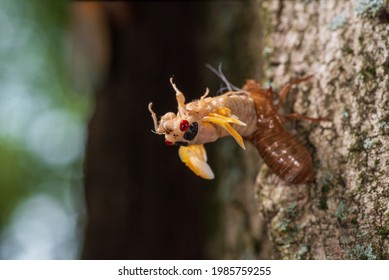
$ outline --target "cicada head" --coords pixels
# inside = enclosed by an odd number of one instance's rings
[[[191,121],[191,118],[185,119],[177,117],[175,119],[164,122],[163,124],[165,139],[165,143],[168,145],[189,146],[195,143],[199,128],[199,124],[195,121]]]
[[[187,115],[182,117],[180,114],[177,115],[171,112],[167,113],[160,119],[158,124],[155,113],[151,109],[151,102],[149,107],[152,117],[154,121],[155,131],[156,134],[163,135],[165,136],[165,142],[167,145],[188,146],[196,143],[196,141],[199,129],[199,122],[196,121],[195,118]]]
[[[187,110],[185,104],[185,98],[182,92],[178,90],[172,79],[170,79],[171,84],[174,89],[176,93],[176,97],[178,105],[178,111],[177,115],[171,112],[167,113],[164,116],[163,115],[158,123],[156,115],[151,109],[152,103],[149,104],[149,110],[152,116],[154,122],[155,132],[157,134],[161,134],[165,135],[165,142],[167,145],[188,146],[195,144],[201,124],[197,119],[195,114],[192,113]]]

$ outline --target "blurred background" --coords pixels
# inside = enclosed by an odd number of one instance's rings
[[[0,11],[0,60],[0,229],[0,259],[192,259],[225,258],[226,244],[223,223],[223,197],[229,197],[221,190],[225,185],[223,172],[234,171],[236,183],[247,175],[232,166],[239,149],[229,138],[207,146],[210,164],[214,169],[217,179],[211,182],[200,179],[181,163],[176,147],[166,147],[163,137],[152,134],[153,124],[146,105],[152,100],[158,117],[177,108],[174,92],[169,83],[172,76],[189,101],[200,97],[208,86],[213,94],[220,88],[220,81],[204,64],[216,66],[222,62],[225,74],[234,85],[241,86],[247,78],[259,79],[262,75],[257,66],[261,61],[261,31],[256,2],[243,1],[157,2],[78,2],[41,0],[24,2],[3,0]],[[245,252],[243,258],[256,258],[255,252]]]

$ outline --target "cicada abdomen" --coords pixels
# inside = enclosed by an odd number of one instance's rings
[[[313,167],[311,156],[306,147],[295,137],[285,130],[274,132],[258,129],[253,134],[251,137],[251,141],[256,147],[261,157],[271,170],[282,179],[288,183],[295,184],[307,183],[312,182],[314,178]]]

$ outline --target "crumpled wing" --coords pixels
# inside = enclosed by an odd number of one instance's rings
[[[193,145],[189,146],[180,146],[179,151],[179,156],[182,161],[197,175],[205,179],[214,179],[214,174],[210,167],[207,163],[207,158],[206,151],[203,145]]]

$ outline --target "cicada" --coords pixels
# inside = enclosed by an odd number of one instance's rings
[[[155,113],[152,109],[152,102],[148,107],[154,123],[154,133],[164,135],[166,144],[179,146],[179,157],[194,173],[205,179],[214,179],[214,174],[207,162],[207,156],[204,144],[215,141],[222,137],[232,136],[241,148],[245,149],[244,138],[254,144],[264,161],[272,171],[285,181],[292,184],[308,183],[314,181],[314,175],[311,155],[305,146],[294,136],[286,130],[284,124],[287,119],[304,119],[314,121],[322,120],[302,116],[297,114],[292,114],[285,116],[279,114],[278,109],[283,103],[291,87],[312,77],[308,76],[292,81],[284,85],[280,91],[278,105],[274,105],[274,93],[271,88],[262,88],[260,84],[252,80],[247,80],[242,89],[231,87],[220,71],[220,75],[226,83],[230,91],[215,97],[208,97],[209,92],[208,87],[200,99],[186,104],[184,95],[177,87],[171,77],[170,82],[175,92],[178,106],[177,114],[169,111],[158,121]]]

